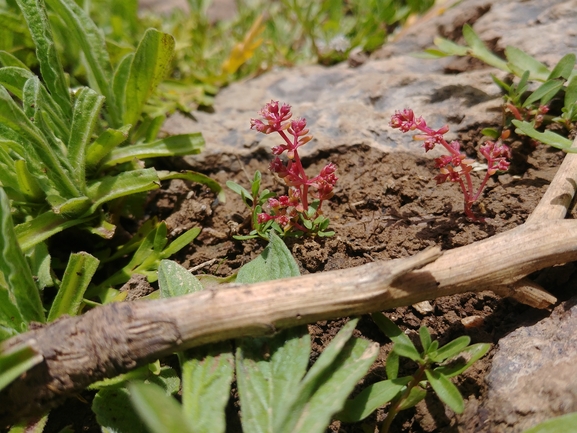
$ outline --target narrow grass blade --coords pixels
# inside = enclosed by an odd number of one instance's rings
[[[70,227],[87,222],[92,217],[72,219],[69,219],[61,215],[56,214],[52,211],[47,211],[39,216],[15,227],[15,231],[19,244],[23,251],[27,251],[39,242],[42,242],[54,235]]]
[[[230,342],[206,345],[182,354],[183,361],[182,366],[182,408],[185,417],[194,428],[195,433],[224,433],[226,429],[226,422],[225,409],[229,399],[231,383],[234,375],[234,358]]]
[[[432,371],[426,368],[425,372],[428,380],[439,399],[452,409],[455,413],[459,414],[463,412],[464,408],[464,401],[458,389],[447,377],[437,371]]]
[[[291,398],[291,403],[286,405],[284,416],[275,426],[274,432],[285,433],[297,432],[318,433],[323,433],[333,416],[343,408],[346,400],[356,384],[366,373],[378,355],[379,345],[362,339],[351,338],[357,320],[352,320],[336,336],[309,371],[295,392],[296,398]]]
[[[398,379],[381,381],[371,385],[366,388],[353,399],[347,401],[342,411],[337,414],[337,419],[346,422],[357,422],[366,418],[377,409],[383,406],[395,398],[407,384],[411,381],[412,377],[405,377]]]
[[[167,395],[163,389],[156,385],[136,382],[129,385],[130,397],[133,405],[151,433],[164,433],[169,432],[192,433],[195,431],[189,423],[177,401],[173,398]]]
[[[24,342],[6,351],[0,353],[0,391],[8,385],[15,379],[38,363],[42,362],[43,358],[32,345],[32,342]]]
[[[179,251],[183,248],[191,243],[200,233],[202,229],[195,227],[188,230],[172,241],[167,247],[163,249],[160,255],[161,259],[166,259]]]
[[[105,131],[95,140],[89,145],[86,151],[85,163],[87,170],[95,170],[100,163],[112,150],[125,141],[128,137],[131,125],[127,125],[119,129],[108,129]]]
[[[134,124],[138,121],[145,103],[161,81],[164,79],[169,70],[174,53],[175,41],[171,35],[160,32],[154,29],[148,29],[142,39],[135,53],[130,66],[130,71],[125,91],[124,108],[123,120],[124,124]]]
[[[70,258],[57,294],[52,304],[48,317],[48,321],[53,321],[65,314],[72,316],[78,315],[84,293],[99,265],[99,260],[86,252],[72,253]]]
[[[45,320],[44,312],[38,289],[34,281],[26,260],[18,243],[12,220],[9,201],[4,190],[0,187],[0,250],[2,254],[2,260],[0,260],[0,271],[4,276],[11,299],[17,306],[23,319],[28,323],[34,321],[43,323]]]
[[[57,54],[55,44],[43,0],[16,0],[28,24],[29,29],[36,46],[36,53],[40,66],[43,79],[52,95],[69,118],[71,111],[71,104],[69,91],[62,66],[59,58]]]
[[[66,24],[71,35],[81,48],[84,55],[85,61],[90,87],[106,97],[108,103],[107,108],[109,113],[115,124],[112,126],[118,126],[119,120],[115,107],[112,105],[113,99],[111,95],[109,84],[112,77],[112,69],[104,37],[101,31],[90,18],[85,11],[72,0],[46,0],[47,4],[51,7]]]
[[[104,177],[89,184],[87,188],[87,195],[93,200],[93,204],[88,213],[94,213],[98,207],[104,203],[124,196],[159,188],[160,184],[156,171],[152,168],[123,172],[117,175]]]
[[[158,278],[161,298],[166,298],[179,296],[203,290],[203,287],[199,280],[187,270],[176,262],[164,259],[160,261],[158,272]]]
[[[211,178],[201,173],[189,170],[185,171],[176,172],[162,171],[158,171],[158,174],[161,181],[175,179],[181,179],[190,181],[198,183],[205,185],[209,188],[216,194],[218,199],[220,203],[226,203],[226,196],[224,191],[220,184]]]
[[[68,159],[72,167],[74,178],[80,190],[84,191],[86,182],[85,171],[85,162],[86,148],[90,142],[92,135],[100,114],[105,98],[89,88],[84,87],[76,93],[70,137],[68,144]]]
[[[181,156],[200,153],[204,147],[205,141],[200,133],[191,133],[172,136],[148,143],[144,143],[126,146],[114,149],[102,163],[102,168],[108,168],[118,164],[130,161],[136,158],[141,159],[176,156]]]

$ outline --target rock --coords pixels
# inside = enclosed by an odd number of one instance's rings
[[[498,350],[493,359],[491,370],[486,379],[488,386],[488,395],[479,408],[484,419],[482,429],[475,431],[519,433],[551,417],[577,411],[577,385],[576,376],[577,354],[577,296],[555,308],[550,316],[531,326],[519,328],[500,340]]]
[[[477,69],[449,75],[446,71],[457,71],[463,68],[463,59],[448,58],[433,60],[416,59],[412,54],[430,46],[437,35],[455,38],[465,23],[471,23],[482,39],[500,52],[510,43],[528,52],[551,66],[577,44],[576,1],[550,0],[538,2],[482,0],[464,0],[454,7],[445,6],[404,30],[397,38],[360,67],[353,68],[344,63],[331,67],[314,65],[288,69],[278,69],[253,79],[233,84],[220,92],[215,101],[213,113],[194,111],[192,118],[177,114],[167,121],[165,128],[169,133],[202,132],[207,143],[205,153],[186,159],[193,166],[200,166],[215,155],[228,154],[248,154],[263,146],[267,148],[279,143],[275,137],[265,136],[249,129],[249,123],[265,103],[273,99],[292,104],[295,117],[306,117],[314,140],[301,149],[304,155],[341,145],[367,144],[388,152],[397,150],[424,153],[420,143],[413,141],[410,134],[402,134],[388,126],[391,115],[397,110],[410,107],[434,128],[449,124],[453,134],[470,129],[473,125],[498,126],[500,121],[501,90],[492,82],[490,74],[505,76],[499,71],[477,62]]]

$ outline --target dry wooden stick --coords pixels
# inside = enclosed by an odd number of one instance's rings
[[[170,353],[206,343],[238,337],[273,333],[277,329],[320,320],[379,311],[454,294],[488,289],[509,295],[520,296],[522,301],[541,308],[555,302],[555,298],[522,280],[530,273],[557,264],[577,260],[577,221],[533,221],[491,238],[440,254],[439,249],[428,250],[409,258],[367,264],[356,268],[250,285],[209,290],[179,298],[114,304],[97,308],[79,317],[65,318],[5,341],[0,346],[0,350],[8,350],[20,344],[28,343],[43,357],[43,361],[0,392],[0,425],[6,425],[16,419],[41,414],[68,396],[78,392],[94,381],[113,376]],[[543,206],[556,205],[550,196]]]

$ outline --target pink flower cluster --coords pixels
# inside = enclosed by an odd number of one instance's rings
[[[264,223],[270,220],[275,220],[286,232],[292,227],[305,232],[309,231],[299,221],[301,216],[306,219],[313,220],[322,213],[321,208],[323,201],[330,199],[334,194],[333,190],[337,179],[335,174],[336,166],[330,163],[321,170],[320,174],[312,178],[308,178],[302,165],[298,149],[312,139],[306,126],[306,119],[302,118],[291,120],[292,114],[290,105],[283,103],[280,107],[278,101],[272,101],[263,107],[259,113],[263,120],[257,119],[251,119],[251,128],[265,134],[278,133],[285,142],[272,148],[273,154],[277,155],[269,167],[274,174],[284,181],[289,188],[288,195],[268,199],[264,211],[258,215],[258,223]],[[319,202],[314,215],[309,216],[309,194]],[[287,162],[283,161],[280,157],[286,150]],[[311,187],[315,191],[308,191]]]
[[[486,158],[488,168],[484,178],[476,192],[474,190],[471,175],[473,161],[460,152],[460,143],[456,141],[447,142],[443,136],[450,130],[447,125],[437,130],[430,128],[422,117],[416,117],[410,108],[395,112],[391,119],[390,126],[403,132],[416,131],[421,131],[413,137],[424,142],[423,146],[427,152],[437,145],[443,146],[450,154],[435,158],[435,165],[441,171],[435,178],[438,185],[448,181],[459,183],[464,196],[465,215],[474,221],[479,220],[472,211],[472,205],[479,197],[489,178],[498,171],[505,171],[509,169],[511,154],[510,148],[499,142],[487,141],[480,148],[480,153]]]

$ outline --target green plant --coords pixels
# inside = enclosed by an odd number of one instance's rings
[[[541,62],[517,48],[509,46],[505,49],[506,61],[492,53],[469,25],[464,25],[463,36],[467,44],[463,46],[442,38],[435,38],[436,48],[427,49],[424,56],[435,58],[451,55],[475,57],[492,66],[515,75],[520,80],[508,82],[493,76],[494,82],[503,89],[505,101],[503,127],[508,128],[512,125],[516,128],[516,132],[567,152],[577,151],[571,148],[573,141],[565,137],[572,134],[577,126],[577,73],[574,68],[576,63],[576,56],[572,53],[566,55],[551,69]],[[493,130],[485,130],[484,132],[494,138],[499,138],[500,132]],[[554,131],[549,128],[553,123],[562,126]],[[539,83],[536,87],[532,82]]]
[[[258,119],[251,119],[251,128],[265,134],[278,133],[285,142],[272,148],[273,154],[277,155],[270,165],[271,172],[289,187],[288,195],[277,196],[267,190],[260,192],[261,174],[257,171],[254,176],[250,192],[233,181],[228,181],[227,186],[240,195],[252,214],[251,220],[253,229],[248,236],[236,236],[237,239],[248,239],[260,236],[265,239],[269,238],[269,233],[273,231],[282,236],[299,236],[310,234],[324,237],[334,235],[334,231],[328,231],[329,219],[322,214],[322,203],[331,198],[336,180],[336,166],[331,163],[327,164],[316,177],[309,178],[304,170],[298,149],[312,139],[306,126],[306,118],[289,121],[292,116],[290,104],[279,105],[278,101],[270,101],[259,113],[264,119],[265,123]],[[287,151],[287,160],[286,164],[278,157]],[[309,193],[314,198],[310,202]]]
[[[381,313],[375,313],[372,318],[378,326],[395,344],[386,361],[387,380],[372,384],[353,399],[347,401],[344,409],[337,415],[338,419],[347,422],[356,422],[364,419],[378,408],[390,403],[387,416],[380,429],[381,433],[388,432],[398,412],[414,406],[426,397],[428,383],[440,399],[456,413],[462,413],[464,409],[464,401],[458,389],[449,379],[462,373],[490,350],[490,344],[482,343],[469,345],[471,339],[467,336],[460,337],[439,348],[438,340],[433,341],[427,328],[423,326],[418,330],[423,351],[419,352],[411,340],[389,319]],[[398,377],[400,356],[407,358],[419,365],[416,372],[410,376]]]
[[[557,432],[573,433],[577,432],[577,413],[573,412],[556,417],[542,422],[535,426],[524,431],[523,433],[559,433]]]

